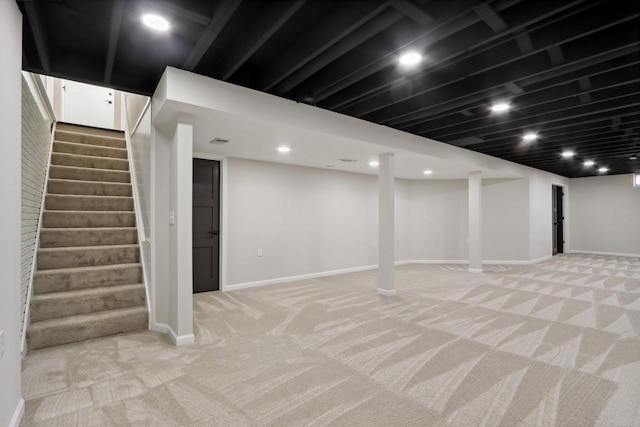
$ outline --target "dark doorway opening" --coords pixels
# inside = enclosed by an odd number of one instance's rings
[[[219,290],[219,271],[220,203],[220,161],[193,159],[193,224],[192,228],[193,236],[193,292],[195,293]]]
[[[552,190],[552,204],[553,214],[552,218],[553,224],[552,226],[553,230],[553,255],[561,254],[564,253],[564,204],[563,200],[564,194],[563,188],[560,186],[553,185]]]

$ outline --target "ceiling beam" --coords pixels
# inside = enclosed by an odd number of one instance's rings
[[[612,124],[611,128],[616,131],[620,129],[621,120],[620,117],[616,117],[612,119]]]
[[[531,117],[541,113],[549,113],[565,107],[575,105],[576,91],[574,82],[570,80],[569,84],[557,85],[515,98],[511,101],[523,106],[512,112],[511,117],[517,117],[525,115]],[[592,92],[598,101],[604,98],[619,95],[624,95],[626,90],[630,87],[637,87],[640,80],[640,75],[635,70],[629,69],[630,73],[612,73],[606,75],[607,79],[603,78],[601,82],[583,93],[589,96]],[[479,117],[461,122],[454,113],[421,121],[410,125],[400,126],[401,129],[411,132],[417,131],[422,132],[420,128],[427,129],[433,132],[453,127],[457,129],[468,127],[473,128],[475,124],[481,124],[492,118],[490,113],[486,108],[490,101],[486,100],[481,105],[485,107],[484,113]],[[618,82],[611,84],[611,80]]]
[[[628,137],[621,135],[607,137],[582,139],[571,143],[569,142],[545,141],[542,143],[536,143],[532,145],[521,145],[521,140],[515,138],[509,146],[503,147],[496,149],[489,143],[485,144],[484,153],[496,156],[511,154],[513,158],[519,159],[534,155],[541,157],[554,157],[548,152],[559,152],[566,148],[572,148],[578,153],[582,155],[587,154],[592,154],[604,150],[612,152],[620,151],[625,152],[629,150],[628,145]],[[637,128],[635,133],[630,134],[631,137],[638,137]],[[620,145],[615,143],[620,141]]]
[[[602,116],[620,110],[636,108],[640,105],[639,96],[640,92],[635,93],[631,93],[626,96],[566,109],[548,114],[535,117],[527,117],[511,121],[505,124],[502,123],[484,126],[473,129],[448,133],[428,133],[430,138],[445,141],[458,139],[469,136],[479,136],[485,139],[489,139],[488,135],[503,133],[509,133],[522,132],[529,128],[545,130],[544,125],[558,123],[590,116],[597,118],[598,115]]]
[[[607,138],[613,136],[619,136],[623,135],[623,131],[614,131],[606,126],[591,126],[586,125],[581,128],[585,130],[570,132],[562,132],[562,129],[558,132],[545,131],[541,133],[541,139],[546,142],[557,143],[572,144],[584,139],[593,137],[602,138]],[[512,146],[514,139],[518,139],[523,135],[520,133],[514,133],[512,134],[507,134],[494,138],[488,138],[484,139],[485,144],[485,148],[490,146],[491,149],[499,149]],[[625,128],[634,129],[640,127],[640,121],[636,121],[625,125]],[[594,122],[593,125],[599,122]]]
[[[428,28],[435,24],[436,20],[429,14],[409,1],[407,0],[391,0],[391,5],[406,17],[412,20],[417,23],[423,27]]]
[[[104,74],[104,84],[109,85],[111,81],[117,47],[124,10],[125,2],[124,0],[114,0],[112,4],[112,10],[109,35],[109,39],[106,60]]]
[[[229,57],[226,59],[224,67],[220,75],[223,80],[227,80],[261,47],[283,26],[288,22],[291,18],[308,0],[298,0],[292,3],[288,1],[271,1],[265,8],[264,13],[260,13],[258,19],[248,25],[245,30],[244,34],[240,34],[236,43],[229,48]]]
[[[477,6],[473,9],[478,16],[478,17],[484,21],[493,31],[497,33],[506,30],[508,27],[507,23],[503,20],[497,12],[487,3],[482,4]]]
[[[517,33],[515,39],[521,52],[521,53],[525,54],[533,51],[534,49],[533,43],[530,36],[528,32],[524,31],[520,31],[522,32]]]
[[[454,81],[438,87],[433,87],[428,91],[417,91],[411,96],[403,98],[403,100],[413,99],[414,101],[401,106],[400,100],[393,98],[385,106],[375,108],[376,114],[367,114],[366,119],[384,124],[395,121],[413,119],[429,116],[429,109],[439,104],[483,92],[494,90],[504,86],[505,75],[501,73],[484,73],[472,76],[462,81]],[[531,56],[520,62],[518,69],[508,75],[509,81],[515,81],[526,89],[528,85],[537,83],[585,68],[614,58],[631,54],[640,50],[640,43],[637,42],[622,46],[613,45],[619,43],[626,43],[626,40],[610,39],[608,43],[604,43],[600,46],[593,45],[580,50],[584,57],[558,67],[550,68],[536,56]],[[347,114],[360,117],[364,115],[352,110],[342,111]],[[392,104],[398,104],[394,109],[388,108]],[[469,88],[477,88],[475,92],[470,92]],[[385,108],[382,112],[381,108]]]
[[[563,64],[565,61],[565,59],[560,45],[555,45],[550,47],[547,51],[551,60],[553,65],[556,66]]]
[[[378,58],[364,66],[359,64],[357,69],[351,73],[346,73],[344,77],[336,81],[335,75],[327,75],[325,79],[327,83],[314,91],[313,95],[317,102],[321,101],[342,91],[348,87],[375,74],[377,76],[379,71],[393,64],[393,60],[398,51],[417,45],[426,47],[455,33],[463,30],[479,22],[480,18],[475,14],[469,14],[474,8],[470,8],[463,14],[454,20],[450,20],[438,28],[404,44],[397,50],[386,55]],[[528,14],[514,20],[512,27],[503,33],[497,34],[474,45],[470,46],[466,40],[455,54],[436,60],[432,60],[428,63],[427,74],[435,71],[443,64],[450,66],[455,65],[454,57],[458,61],[469,57],[476,50],[492,42],[503,39],[507,35],[514,37],[509,33],[518,29],[538,23],[579,4],[586,0],[575,0],[574,2],[559,6],[553,2],[543,3],[542,7],[548,8],[532,20]],[[352,96],[349,92],[345,91],[343,96],[325,107],[332,109],[347,108],[351,103],[366,101],[360,96]],[[398,79],[383,76],[375,89],[380,92],[370,91],[374,96],[397,84]],[[510,6],[510,2],[495,2],[495,9],[499,11]],[[422,80],[426,74],[416,73],[414,80]]]
[[[445,117],[461,108],[469,109],[486,107],[492,98],[499,97],[502,92],[497,89],[490,89],[478,93],[440,102],[435,101],[433,106],[396,119],[382,122],[387,125],[402,128],[432,121]],[[517,103],[520,98],[528,99],[538,93],[557,88],[564,91],[563,87],[582,77],[598,77],[621,70],[630,70],[635,72],[640,61],[635,55],[626,55],[607,61],[600,61],[596,63],[566,74],[562,73],[527,89],[527,92],[520,97],[513,98]]]
[[[286,94],[305,80],[329,64],[347,53],[367,40],[375,36],[390,26],[402,19],[402,15],[393,9],[387,12],[382,12],[341,40],[314,58],[289,76],[277,86],[276,92],[280,94]]]
[[[335,73],[325,73],[320,82],[314,82],[314,87],[311,95],[315,102],[319,102],[368,77],[394,64],[398,53],[415,46],[425,49],[430,45],[451,35],[473,25],[481,20],[476,16],[467,14],[474,8],[469,8],[462,12],[458,10],[450,10],[449,14],[441,17],[442,25],[435,25],[417,37],[401,44],[397,49],[382,56],[377,56],[363,67],[360,60],[354,63],[357,68],[351,72],[344,73],[343,77],[336,80]],[[330,109],[337,109],[341,105],[332,105]],[[455,17],[459,17],[455,21],[451,21]],[[388,78],[384,83],[389,84]]]
[[[24,1],[23,3],[27,17],[29,21],[35,43],[38,56],[39,57],[42,69],[45,73],[50,74],[51,70],[49,59],[48,50],[43,31],[42,24],[38,15],[37,6],[35,6],[36,2],[30,1]]]
[[[261,85],[263,91],[270,90],[301,68],[362,26],[384,10],[388,8],[388,4],[375,1],[360,1],[356,2],[340,2],[337,7],[322,16],[307,33],[298,38],[292,45],[287,48],[283,56],[278,57],[264,70]]]
[[[544,129],[545,135],[553,131],[561,131],[571,129],[588,129],[590,125],[600,123],[608,123],[613,117],[628,118],[637,118],[637,111],[633,110],[622,112],[613,111],[600,117],[574,120],[565,123],[557,122],[550,126],[545,126]],[[483,138],[488,141],[499,139],[512,138],[516,133],[512,130],[505,131],[499,131]],[[470,149],[479,150],[487,147],[477,146],[479,147],[469,147]],[[424,133],[420,136],[426,136]]]
[[[589,77],[584,77],[577,80],[582,93],[579,94],[579,98],[581,103],[585,104],[591,102],[591,96],[589,92],[591,91],[592,87]]]
[[[547,31],[537,31],[536,50],[526,54],[516,54],[517,48],[503,40],[489,50],[485,49],[480,56],[475,54],[464,61],[435,68],[439,72],[443,67],[448,79],[447,85],[464,86],[464,92],[468,93],[470,87],[491,88],[502,85],[507,81],[517,81],[545,71],[549,68],[547,61],[542,61],[539,57],[551,46],[584,37],[595,32],[609,30],[610,34],[614,26],[621,28],[622,33],[619,38],[609,38],[601,45],[616,46],[633,39],[631,32],[638,31],[632,23],[639,13],[630,13],[631,5],[626,8],[607,9],[609,14],[602,17],[599,9],[580,19],[574,16],[572,20],[559,20],[550,30],[545,22],[542,27]],[[413,112],[432,103],[434,87],[427,86],[422,90],[415,90],[409,95],[400,97],[386,90],[364,102],[362,100],[342,112],[357,117],[363,117],[374,122],[387,117],[396,110]],[[570,52],[573,61],[578,55],[582,59],[602,51],[600,44],[594,43],[583,49],[574,48]],[[414,87],[420,87],[420,80],[425,78],[425,74],[409,78]],[[487,82],[495,82],[490,87]],[[383,113],[374,113],[383,109]],[[475,70],[469,74],[469,69]],[[515,70],[504,69],[508,67]]]
[[[221,2],[213,18],[204,30],[200,38],[196,43],[184,63],[183,68],[188,71],[193,71],[205,54],[209,49],[241,3],[243,0],[228,0]]]

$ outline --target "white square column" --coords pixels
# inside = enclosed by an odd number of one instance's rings
[[[379,255],[378,259],[379,271],[379,282],[377,292],[382,295],[388,296],[392,296],[396,294],[394,279],[395,259],[395,246],[394,213],[395,209],[394,202],[394,156],[392,152],[379,155],[379,215],[378,219],[379,223]]]
[[[170,325],[176,335],[175,341],[177,346],[194,343],[193,328],[192,227],[193,145],[193,128],[189,118],[178,116],[171,153],[171,202],[174,209],[170,214],[170,240],[171,276]]]
[[[469,174],[469,248],[469,272],[479,273],[483,272],[482,261],[482,178],[481,171],[474,171]]]

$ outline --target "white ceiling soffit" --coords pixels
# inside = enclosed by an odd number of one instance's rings
[[[400,150],[328,134],[322,134],[312,131],[264,122],[218,111],[209,111],[194,117],[194,152],[222,156],[256,160],[367,174],[377,175],[378,168],[368,164],[372,161],[377,161],[379,154],[391,152],[395,155],[395,173],[398,178],[409,179],[466,179],[471,170],[481,170],[486,178],[503,178],[515,176],[471,166],[464,163],[441,159],[407,151]],[[223,145],[209,143],[216,137],[230,140]],[[290,147],[291,151],[285,154],[278,152],[280,146]],[[424,170],[432,170],[432,175],[425,175]],[[355,162],[346,162],[339,159],[351,159]]]
[[[486,178],[514,178],[526,176],[532,172],[543,172],[503,160],[326,110],[314,107],[174,68],[168,66],[152,98],[153,120],[157,127],[173,122],[178,114],[190,115],[194,125],[194,152],[322,168],[333,165],[334,169],[360,173],[377,174],[376,169],[368,165],[381,153],[394,152],[396,176],[409,179],[465,179],[471,171],[483,171]],[[208,144],[215,137],[231,140],[227,145]],[[284,156],[276,150],[279,145],[288,145],[292,151]],[[337,160],[343,158],[354,158],[357,162],[345,163]],[[422,174],[425,169],[433,170],[433,174],[428,176]]]

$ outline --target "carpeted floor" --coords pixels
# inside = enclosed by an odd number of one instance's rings
[[[194,298],[196,345],[176,349],[157,333],[140,332],[30,352],[23,366],[23,394],[27,401],[22,426],[152,425],[156,426],[331,425],[510,426],[640,426],[640,259],[566,254],[535,266],[489,267],[484,274],[467,273],[464,266],[408,265],[397,268],[398,297],[381,297],[376,294],[376,271],[370,271],[226,293],[199,294]]]

